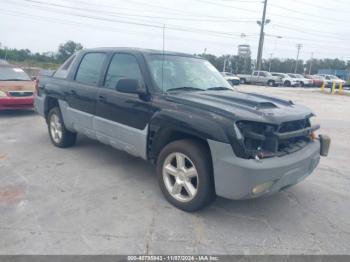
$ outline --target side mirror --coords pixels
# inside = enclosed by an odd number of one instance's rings
[[[116,89],[118,92],[136,94],[145,94],[146,92],[145,87],[141,84],[139,80],[135,79],[121,79],[117,82]]]

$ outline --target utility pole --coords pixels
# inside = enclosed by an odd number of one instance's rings
[[[297,73],[298,61],[300,52],[300,48],[301,49],[303,45],[302,44],[298,44],[296,45],[297,47],[297,54],[295,68],[294,73]]]
[[[312,64],[313,60],[313,52],[311,52],[311,55],[309,69],[309,75],[311,75]]]
[[[226,56],[224,59],[223,72],[226,72]]]
[[[261,69],[262,57],[263,50],[264,36],[264,28],[265,24],[266,24],[271,21],[270,20],[266,21],[266,14],[267,4],[267,0],[264,0],[264,5],[262,19],[261,21],[258,21],[258,23],[260,26],[260,34],[258,51],[257,58],[257,70],[259,70]]]

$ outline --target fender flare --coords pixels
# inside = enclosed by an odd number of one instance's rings
[[[155,159],[161,148],[166,145],[172,135],[177,134],[184,134],[184,135],[202,140],[207,142],[208,139],[226,143],[229,143],[229,139],[228,132],[230,132],[229,128],[224,128],[226,119],[215,115],[214,114],[208,117],[208,115],[203,115],[193,112],[188,112],[168,110],[164,110],[156,113],[151,120],[149,126],[149,133],[147,151],[149,159]],[[232,126],[232,134],[233,132],[233,124]]]

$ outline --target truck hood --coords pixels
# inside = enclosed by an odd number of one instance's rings
[[[35,81],[0,81],[0,91],[6,92],[11,91],[30,91],[34,92],[35,90]]]
[[[262,122],[274,124],[279,124],[283,122],[303,119],[313,115],[312,111],[308,108],[303,106],[294,104],[292,101],[285,100],[278,98],[263,95],[255,93],[246,93],[235,91],[226,90],[224,91],[215,91],[181,92],[170,94],[167,95],[167,99],[172,101],[192,107],[201,109],[209,113],[215,113],[236,120],[244,120]]]

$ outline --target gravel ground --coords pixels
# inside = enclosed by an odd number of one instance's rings
[[[301,183],[271,197],[252,200],[234,201],[219,198],[208,208],[196,213],[185,213],[171,206],[163,197],[157,184],[154,167],[146,162],[84,137],[79,137],[77,145],[69,149],[57,149],[50,144],[44,120],[33,112],[0,112],[0,254],[204,254],[350,254],[350,182],[349,178],[350,144],[350,96],[323,94],[316,89],[288,88],[272,88],[248,86],[239,86],[238,90],[271,94],[310,106],[318,116],[317,121],[322,125],[322,132],[331,136],[333,140],[329,157],[323,159],[313,174]]]

